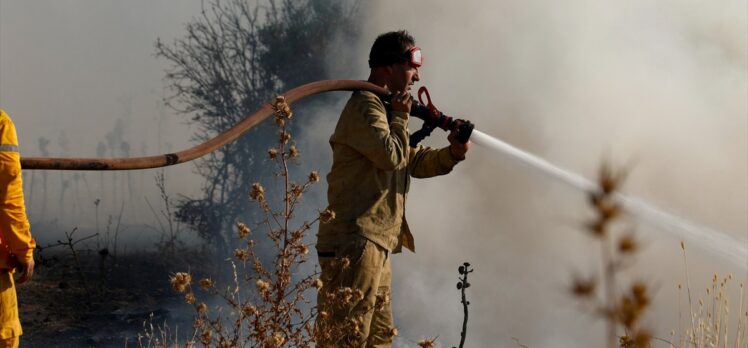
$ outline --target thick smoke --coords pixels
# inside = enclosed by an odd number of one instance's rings
[[[0,5],[0,106],[10,113],[17,127],[22,156],[89,157],[132,157],[177,151],[190,146],[193,130],[185,125],[184,118],[163,105],[162,99],[169,95],[162,80],[166,63],[154,57],[154,43],[158,37],[166,42],[183,35],[185,23],[200,12],[200,1],[181,2],[178,6],[165,2],[136,1],[130,2],[107,1],[92,3],[83,1],[26,3],[3,1]],[[125,225],[148,224],[155,227],[154,215],[146,203],[146,197],[157,212],[163,208],[153,179],[159,170],[127,172],[90,172],[24,171],[24,186],[32,230],[42,245],[61,236],[61,231],[79,227],[81,237],[95,230],[97,214],[99,231],[104,231],[112,218],[110,229],[114,229],[121,211]],[[164,169],[167,189],[175,200],[176,194],[193,195],[199,191],[201,179],[192,173],[192,163]],[[154,232],[141,226],[123,231],[120,236],[128,242],[138,240],[151,246],[153,238],[141,238]],[[48,141],[45,152],[39,144],[42,137]],[[43,188],[44,174],[47,178],[46,194]]]
[[[748,101],[746,4],[739,1],[714,3],[671,1],[660,2],[638,1],[622,3],[523,1],[481,2],[385,1],[370,5],[365,39],[369,42],[358,48],[362,79],[369,45],[380,32],[405,28],[414,35],[425,56],[421,84],[429,87],[436,105],[446,112],[473,120],[481,130],[592,179],[603,158],[632,170],[624,191],[678,215],[725,232],[744,243],[748,229]],[[529,347],[600,346],[604,328],[592,315],[586,315],[568,294],[571,274],[597,271],[599,247],[580,227],[589,213],[583,196],[512,160],[501,161],[474,145],[466,161],[447,177],[414,182],[406,214],[416,237],[417,254],[394,255],[394,309],[405,342],[438,335],[445,346],[457,344],[462,317],[456,284],[458,264],[469,260],[476,268],[469,294],[471,301],[468,343],[478,347],[513,346],[513,337]],[[679,241],[667,233],[631,220],[626,225],[636,228],[644,246],[628,276],[646,281],[656,292],[653,309],[646,322],[659,337],[668,338],[670,330],[678,328],[677,284],[686,282]],[[699,250],[699,245],[686,245],[692,291],[701,294],[713,273],[731,273],[745,283],[746,273]],[[444,133],[435,133],[430,142],[436,146],[445,146]],[[411,131],[420,124],[414,120]]]
[[[608,2],[576,1],[385,1],[362,4],[365,34],[361,43],[342,43],[341,55],[330,58],[330,65],[345,78],[363,79],[367,77],[366,54],[377,33],[408,28],[426,53],[421,84],[428,86],[437,106],[448,113],[473,120],[479,129],[592,179],[603,157],[632,169],[625,191],[686,218],[726,232],[745,243],[748,226],[748,70],[746,2],[648,1]],[[513,338],[530,347],[600,346],[604,327],[590,315],[583,314],[567,292],[571,274],[596,271],[599,248],[579,227],[588,214],[583,196],[511,160],[501,161],[474,145],[467,160],[446,177],[413,182],[406,215],[416,236],[417,254],[394,255],[394,310],[404,346],[420,338],[437,336],[444,346],[457,345],[462,317],[456,282],[458,265],[467,260],[473,264],[468,345],[479,347],[514,346]],[[0,105],[14,116],[24,156],[41,156],[38,138],[48,138],[50,155],[97,156],[97,145],[118,131],[128,140],[133,156],[186,148],[191,132],[170,109],[160,109],[164,63],[152,57],[155,38],[166,41],[183,35],[183,24],[199,13],[200,1],[174,3],[146,1],[53,2],[0,2]],[[647,322],[661,338],[679,327],[676,284],[684,282],[684,269],[678,241],[662,231],[631,221],[645,245],[630,276],[647,281],[656,290],[655,307]],[[340,108],[322,114],[298,143],[309,161],[324,174],[330,163],[327,141]],[[715,271],[745,281],[747,275],[700,251],[698,245],[686,245],[693,292],[701,292]],[[93,198],[102,198],[101,224],[120,209],[123,191],[96,193],[100,180],[98,173],[85,173],[91,194],[79,177],[80,212],[88,209],[89,225],[93,225]],[[62,180],[69,180],[68,196],[74,192],[72,174],[49,172],[47,216],[60,216],[59,228],[73,225],[73,207],[58,205]],[[200,179],[191,174],[191,164],[165,169],[170,190],[191,196],[198,192]],[[36,171],[30,213],[33,220],[42,210],[41,173]],[[132,177],[138,189],[153,192],[153,170]],[[103,174],[105,188],[128,179],[121,172]],[[306,198],[310,205],[324,206],[322,189]],[[446,146],[444,134],[437,130],[428,142],[435,146]],[[125,207],[138,206],[141,217],[151,214],[141,199]],[[359,66],[357,76],[344,75],[349,66]],[[421,124],[413,120],[411,131]],[[47,232],[36,228],[38,237]]]

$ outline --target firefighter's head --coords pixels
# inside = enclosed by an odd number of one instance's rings
[[[422,64],[422,57],[420,48],[416,47],[414,38],[405,31],[403,30],[385,33],[378,36],[371,48],[369,56],[369,63],[372,75],[377,75],[386,85],[391,92],[404,91],[409,92],[413,83],[420,80],[419,69]]]

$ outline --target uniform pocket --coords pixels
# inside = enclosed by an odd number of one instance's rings
[[[372,243],[362,237],[360,238],[355,238],[347,242],[332,246],[318,246],[317,253],[321,271],[320,277],[324,284],[334,284],[338,286],[344,285],[340,282],[345,278],[344,274],[349,273],[360,263],[364,256],[364,253],[367,247],[367,243]]]

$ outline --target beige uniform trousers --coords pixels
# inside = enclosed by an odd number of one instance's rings
[[[389,251],[361,236],[354,236],[346,241],[333,246],[317,245],[323,285],[318,294],[318,316],[316,324],[318,347],[391,347],[395,333],[390,303],[391,269]]]
[[[22,333],[18,312],[16,292],[12,273],[3,268],[0,272],[0,348],[11,347],[18,347],[18,341],[19,337]]]

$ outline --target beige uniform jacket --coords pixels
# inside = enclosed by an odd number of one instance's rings
[[[352,235],[360,235],[393,252],[400,252],[402,245],[415,252],[414,240],[405,219],[405,204],[411,176],[417,178],[425,178],[449,173],[457,162],[452,156],[448,147],[439,150],[419,145],[414,148],[409,147],[408,114],[403,112],[391,112],[389,121],[384,105],[375,94],[365,91],[358,91],[353,93],[342,113],[330,141],[333,152],[333,162],[331,172],[327,175],[329,208],[336,213],[335,219],[329,223],[320,225],[317,245],[332,245],[343,242]]]
[[[21,170],[20,157],[15,126],[10,118],[4,111],[0,109],[0,269],[11,268],[9,264],[11,253],[20,261],[26,263],[32,260],[35,243],[30,232],[30,228],[25,209]]]

